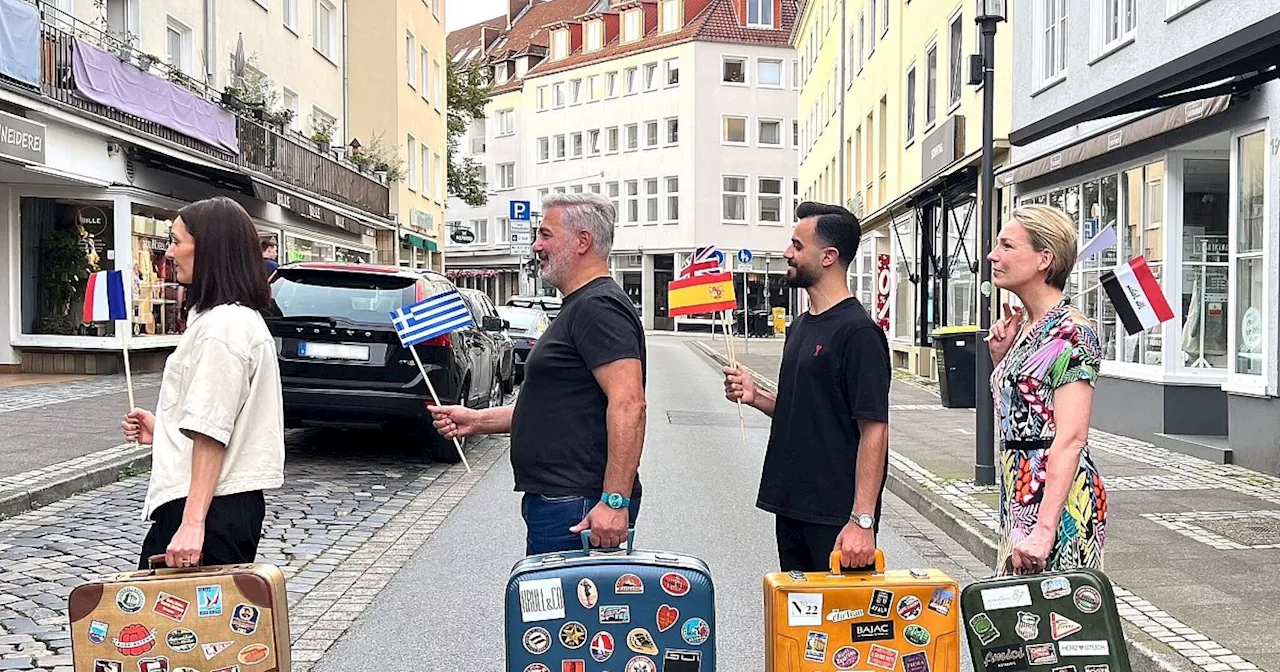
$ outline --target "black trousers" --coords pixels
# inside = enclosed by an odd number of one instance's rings
[[[265,503],[263,491],[259,490],[216,497],[212,499],[206,518],[201,564],[205,566],[250,563],[255,561],[265,516]],[[139,561],[139,569],[149,569],[148,559],[154,555],[163,555],[182,522],[186,497],[163,504],[153,511],[151,516],[153,523],[144,540]]]
[[[776,515],[775,530],[781,571],[822,572],[830,572],[830,557],[843,526],[819,524],[804,522],[780,515]],[[871,571],[875,566],[858,568],[858,571]]]

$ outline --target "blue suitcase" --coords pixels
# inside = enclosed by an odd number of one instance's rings
[[[631,529],[625,551],[601,551],[589,548],[588,533],[583,532],[584,550],[531,556],[514,565],[507,585],[505,616],[507,672],[715,672],[715,608],[713,583],[707,565],[695,557],[666,552],[634,550],[634,529]]]

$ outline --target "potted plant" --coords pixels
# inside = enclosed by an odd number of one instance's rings
[[[79,237],[73,230],[56,230],[45,236],[41,244],[41,281],[45,304],[45,314],[39,325],[41,333],[69,335],[74,333],[77,321],[71,317],[71,304],[94,269],[87,259]]]
[[[221,93],[221,101],[224,106],[230,109],[243,109],[244,105],[241,99],[243,92],[241,88],[234,86],[226,86]]]
[[[136,58],[138,66],[143,72],[149,72],[154,65],[160,61],[159,57],[152,55],[153,54],[139,52]]]
[[[330,149],[330,143],[332,142],[334,126],[336,122],[330,119],[313,116],[311,121],[312,131],[310,138],[316,145],[317,149],[320,153],[327,154]]]

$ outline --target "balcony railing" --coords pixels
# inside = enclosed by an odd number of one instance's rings
[[[41,67],[42,93],[62,103],[186,148],[269,176],[315,194],[324,196],[378,216],[387,216],[390,208],[390,190],[383,183],[328,155],[320,153],[300,136],[295,138],[245,115],[251,112],[236,112],[236,135],[240,153],[236,155],[152,121],[139,118],[112,107],[89,100],[78,94],[74,76],[74,41],[79,39],[121,56],[122,60],[137,58],[140,66],[150,70],[152,75],[168,80],[215,104],[221,101],[222,93],[162,63],[144,61],[144,55],[111,33],[77,19],[42,1],[35,1],[41,12]]]

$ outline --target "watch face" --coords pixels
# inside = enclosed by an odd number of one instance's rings
[[[614,508],[617,508],[621,506],[622,500],[621,496],[616,493],[611,493],[608,498],[608,505]]]

